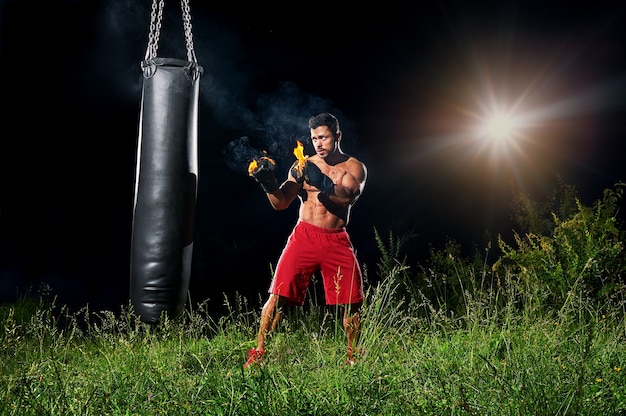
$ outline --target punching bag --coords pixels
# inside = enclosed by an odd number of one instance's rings
[[[188,60],[156,57],[163,3],[153,0],[151,31],[146,59],[141,62],[142,76],[142,90],[139,122],[131,245],[130,296],[134,311],[144,323],[158,323],[164,313],[170,318],[180,314],[185,305],[190,278],[193,247],[193,234],[196,203],[198,174],[197,153],[197,122],[199,83],[202,67],[196,62],[192,47],[188,0],[182,2]]]

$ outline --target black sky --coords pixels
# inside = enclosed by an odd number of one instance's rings
[[[618,1],[572,2],[420,2],[396,0],[359,8],[337,6],[335,1],[280,5],[190,1],[194,50],[204,73],[201,79],[199,118],[199,190],[191,290],[192,302],[208,298],[219,306],[223,294],[238,291],[253,301],[267,289],[271,269],[296,218],[296,208],[274,213],[257,184],[246,175],[247,162],[233,151],[245,136],[254,147],[275,146],[280,166],[291,163],[294,139],[307,136],[306,119],[316,112],[331,111],[342,120],[345,151],[358,157],[368,165],[369,179],[362,197],[355,206],[349,229],[359,256],[374,275],[379,254],[373,232],[418,235],[412,258],[425,256],[427,244],[441,244],[448,236],[463,243],[467,250],[511,229],[508,220],[512,184],[541,199],[553,192],[560,178],[576,186],[588,203],[598,199],[604,189],[625,178],[623,149],[626,87],[625,45],[626,5]],[[141,86],[139,63],[145,56],[149,26],[150,1],[90,0],[0,0],[0,58],[3,109],[0,115],[0,300],[9,301],[46,281],[63,301],[79,306],[89,303],[95,308],[114,308],[127,302],[138,115]],[[529,117],[518,142],[497,152],[475,140],[473,130],[485,107],[495,102],[515,108]],[[158,56],[186,59],[179,3],[167,0]]]

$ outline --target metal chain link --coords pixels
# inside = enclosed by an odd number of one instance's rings
[[[145,59],[151,59],[157,56],[158,47],[161,28],[164,5],[164,0],[153,0],[152,5],[150,27],[149,38],[147,50]]]
[[[153,0],[152,4],[149,37],[145,60],[155,58],[157,55],[162,24],[164,5],[164,0]],[[191,0],[181,0],[181,5],[183,24],[188,60],[197,63],[193,45],[193,41],[191,17],[189,2]]]
[[[191,16],[190,11],[189,0],[181,0],[181,6],[183,17],[183,24],[186,43],[188,61],[197,62],[195,54],[193,47],[193,40],[192,31]]]

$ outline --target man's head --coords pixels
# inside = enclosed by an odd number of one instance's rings
[[[338,138],[341,132],[338,119],[333,115],[327,112],[325,112],[311,117],[308,122],[308,127],[312,130],[317,128],[321,126],[327,126],[330,131],[335,135],[335,138]]]
[[[318,156],[324,159],[332,155],[340,154],[342,153],[340,148],[341,132],[337,118],[329,113],[325,112],[312,117],[309,120],[308,125],[310,129],[311,138],[311,142]]]

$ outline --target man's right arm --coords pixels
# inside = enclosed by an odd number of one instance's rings
[[[270,203],[275,210],[283,210],[290,206],[290,205],[296,198],[298,194],[302,187],[302,185],[298,183],[290,177],[286,181],[282,183],[278,189],[273,192],[266,194]]]
[[[284,210],[294,201],[302,187],[303,178],[300,172],[295,170],[295,164],[289,172],[286,180],[279,186],[274,173],[275,169],[275,164],[271,159],[265,158],[261,158],[258,162],[258,166],[253,170],[250,173],[261,186],[267,197],[270,203],[275,210]]]

